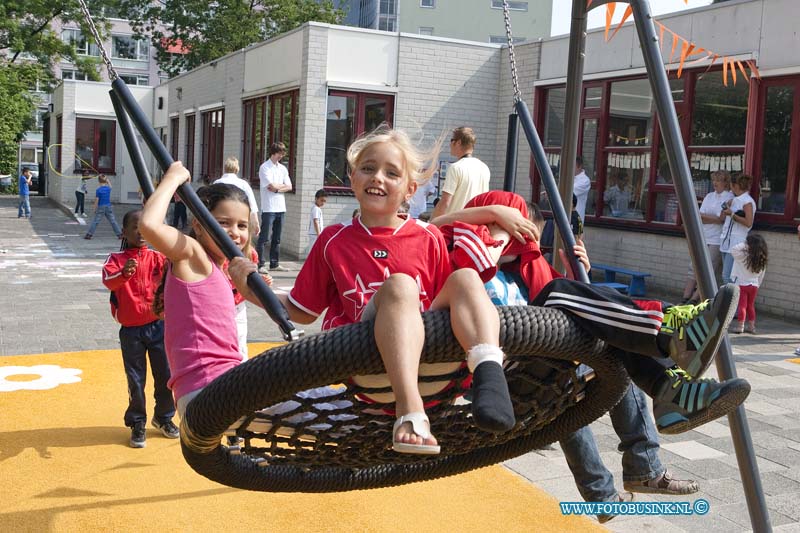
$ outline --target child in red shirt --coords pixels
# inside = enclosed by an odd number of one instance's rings
[[[165,267],[166,259],[161,253],[149,249],[138,230],[142,210],[134,210],[124,214],[123,223],[124,250],[110,254],[102,269],[103,283],[111,292],[111,313],[121,326],[119,333],[122,354],[128,385],[129,404],[124,416],[124,424],[131,428],[130,447],[143,448],[146,444],[146,402],[144,390],[148,356],[154,381],[155,408],[151,424],[169,438],[179,438],[179,430],[172,421],[175,411],[173,396],[166,384],[171,376],[164,347],[164,324],[152,311],[154,295],[161,281]]]

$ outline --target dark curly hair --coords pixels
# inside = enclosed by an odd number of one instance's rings
[[[204,206],[212,213],[220,202],[228,200],[237,201],[247,206],[249,211],[250,205],[246,193],[234,185],[226,184],[212,184],[198,189],[197,194]],[[155,293],[152,308],[157,317],[163,318],[164,314],[164,291],[167,274],[172,265],[167,264],[159,286]],[[249,255],[250,245],[250,238],[243,251],[245,255]],[[195,230],[191,230],[189,234],[192,238],[196,238]]]
[[[747,237],[746,241],[747,247],[747,254],[745,264],[750,271],[756,273],[760,273],[766,268],[768,260],[768,251],[766,242],[760,234],[750,233]]]

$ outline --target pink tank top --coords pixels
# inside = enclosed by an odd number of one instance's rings
[[[243,361],[238,348],[238,340],[232,289],[228,280],[215,263],[212,272],[206,279],[195,282],[187,282],[175,277],[170,268],[166,278],[164,297],[165,346],[171,374],[168,384],[176,401],[188,393],[206,386],[217,377]]]

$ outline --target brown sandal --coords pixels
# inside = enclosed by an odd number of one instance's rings
[[[626,491],[643,493],[652,493],[674,495],[685,495],[697,492],[699,488],[696,481],[692,480],[682,480],[674,479],[669,471],[667,470],[660,475],[654,478],[648,480],[636,481],[624,481],[624,488]]]

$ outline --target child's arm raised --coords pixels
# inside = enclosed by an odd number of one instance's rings
[[[140,233],[154,248],[164,254],[177,267],[179,262],[188,261],[191,269],[202,275],[201,280],[210,272],[211,266],[204,251],[199,243],[175,228],[164,223],[171,198],[179,186],[190,179],[190,174],[181,162],[174,162],[163,176],[156,190],[144,206],[139,225]],[[187,278],[175,272],[181,279]],[[196,262],[193,258],[199,258]]]
[[[494,223],[501,227],[511,236],[524,243],[526,237],[538,242],[539,238],[539,231],[536,224],[524,217],[518,209],[501,205],[484,206],[467,208],[434,218],[431,223],[437,226],[451,224],[456,221],[477,225],[486,225]]]
[[[234,257],[231,261],[228,267],[228,274],[239,292],[244,298],[258,306],[263,308],[263,305],[253,293],[247,284],[247,279],[251,272],[257,272],[257,265],[251,261],[238,257]],[[310,324],[314,322],[317,317],[303,311],[293,304],[288,298],[286,294],[277,294],[277,296],[288,312],[290,319],[294,322],[302,324]]]

